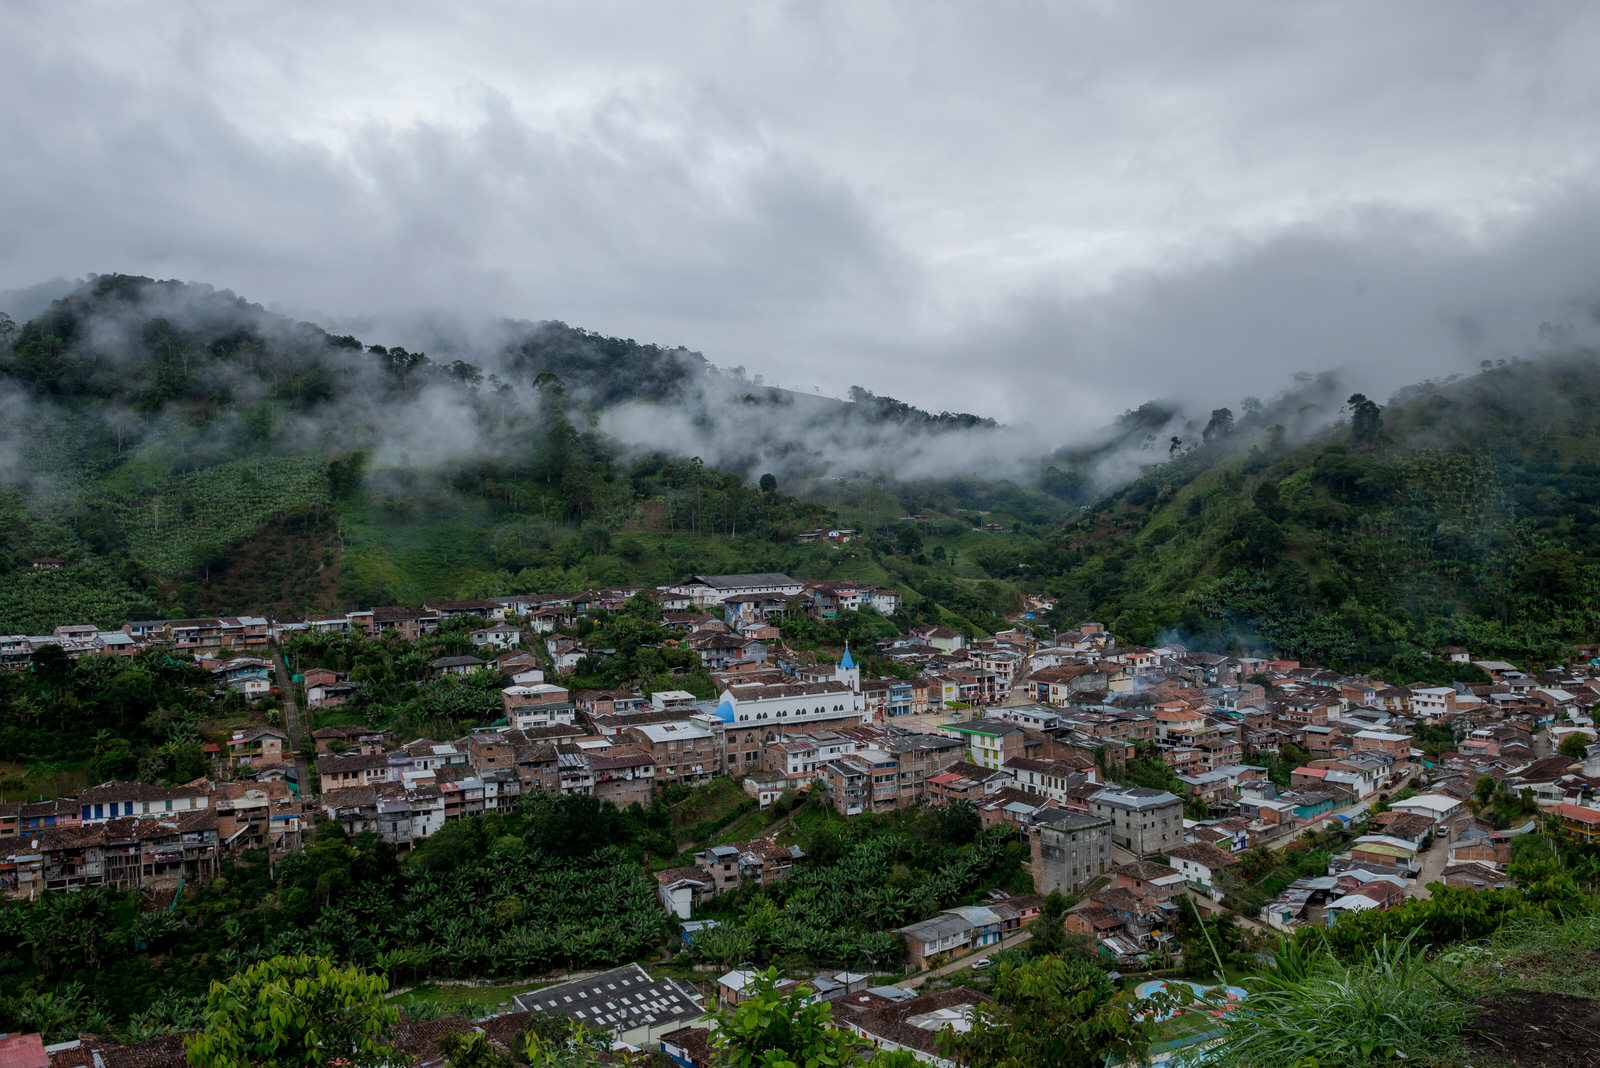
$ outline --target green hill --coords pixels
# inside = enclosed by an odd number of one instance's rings
[[[558,323],[505,323],[502,337],[470,361],[372,344],[278,316],[231,294],[201,286],[108,274],[92,279],[25,324],[0,319],[0,633],[36,632],[67,621],[249,612],[282,614],[351,605],[677,580],[692,572],[770,570],[930,587],[919,611],[947,619],[941,604],[982,625],[1017,600],[1017,588],[979,562],[1012,566],[960,546],[983,508],[1031,546],[1067,512],[1059,499],[1007,483],[906,483],[862,471],[834,480],[826,454],[785,434],[866,441],[994,430],[992,422],[956,413],[931,414],[862,391],[850,402],[760,388],[711,367],[696,353],[596,335]],[[624,445],[613,432],[662,412],[687,421],[704,442]],[[695,456],[728,454],[743,439],[717,430],[719,409],[733,403],[754,426],[748,460],[719,469]],[[864,537],[846,550],[796,542],[798,532],[842,524],[863,528]],[[933,513],[918,531],[896,519],[914,506]],[[924,535],[950,555],[915,561]],[[39,557],[65,561],[61,568],[33,567]]]
[[[907,616],[987,631],[1037,589],[1058,597],[1057,622],[1100,616],[1130,642],[1173,637],[1212,649],[1276,649],[1333,665],[1383,665],[1417,675],[1437,669],[1423,654],[1445,644],[1538,661],[1600,631],[1600,445],[1592,421],[1600,396],[1600,359],[1587,352],[1520,361],[1446,384],[1423,384],[1381,410],[1369,402],[1330,425],[1348,394],[1331,375],[1305,377],[1279,398],[1194,420],[1174,405],[1150,403],[1116,418],[1096,443],[1043,455],[1007,429],[965,413],[928,413],[857,387],[847,401],[777,390],[712,367],[697,353],[597,335],[559,323],[511,323],[477,349],[446,341],[439,357],[332,334],[207,287],[115,275],[95,277],[20,326],[0,318],[0,633],[46,629],[63,621],[259,611],[278,615],[342,606],[676,580],[691,572],[769,570],[892,584],[908,592]],[[850,544],[798,543],[796,535],[823,525],[857,529]]]
[[[1511,363],[1449,384],[1416,387],[1384,409],[1358,395],[1345,407],[1350,418],[1293,445],[1281,426],[1255,421],[1176,458],[1085,510],[1031,562],[1061,599],[1061,619],[1104,615],[1122,637],[1137,643],[1176,638],[1209,649],[1277,649],[1332,665],[1380,664],[1413,673],[1429,671],[1423,655],[1444,644],[1543,661],[1563,656],[1568,646],[1600,631],[1600,435],[1593,416],[1600,401],[1600,357],[1587,352]]]

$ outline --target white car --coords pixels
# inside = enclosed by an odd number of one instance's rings
[[[989,958],[981,958],[969,966],[974,970],[982,970],[991,967],[995,962]]]

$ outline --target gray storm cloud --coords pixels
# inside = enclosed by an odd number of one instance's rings
[[[1333,369],[1369,395],[1541,346],[1543,336],[1588,337],[1600,264],[1600,153],[1591,131],[1600,102],[1600,9],[1578,3],[1028,5],[710,3],[690,13],[621,0],[580,6],[352,4],[314,13],[261,4],[226,16],[205,4],[5,5],[0,25],[9,49],[0,85],[0,288],[114,270],[211,282],[307,319],[385,324],[445,312],[475,323],[548,318],[700,352],[798,390],[840,394],[854,383],[928,408],[971,411],[1035,429],[978,435],[905,434],[891,460],[921,472],[966,454],[969,468],[993,470],[1041,445],[1091,440],[1116,413],[1158,396],[1194,412],[1283,389],[1295,371]],[[663,410],[608,413],[608,430],[706,452],[703,429]],[[715,426],[748,454],[764,427],[711,394]],[[449,404],[435,397],[414,447],[452,453]],[[877,456],[884,442],[837,432],[826,444],[844,467]]]

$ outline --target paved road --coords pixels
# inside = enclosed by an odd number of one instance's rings
[[[1020,932],[1013,932],[1009,934],[998,943],[976,949],[961,957],[937,969],[920,973],[903,981],[897,985],[913,988],[920,987],[927,979],[970,970],[971,964],[979,959],[991,956],[1003,949],[1016,948],[1031,939],[1031,932],[1023,928]]]
[[[290,744],[296,754],[295,762],[302,799],[316,792],[317,783],[311,779],[309,764],[301,747],[301,730],[297,697],[294,683],[280,651],[274,650],[273,661],[278,687],[284,706],[284,721]]]
[[[1422,864],[1420,873],[1408,891],[1411,897],[1426,899],[1432,896],[1428,888],[1429,883],[1441,881],[1443,872],[1448,863],[1449,845],[1446,835],[1435,840],[1429,850],[1421,854]]]

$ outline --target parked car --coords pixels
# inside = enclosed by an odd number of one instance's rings
[[[971,965],[972,970],[982,970],[991,967],[995,962],[989,958],[980,958]]]

